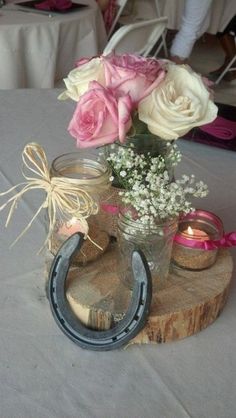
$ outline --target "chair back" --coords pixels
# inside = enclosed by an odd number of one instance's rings
[[[228,64],[224,70],[223,69],[221,73],[215,82],[215,84],[219,84],[220,82],[226,74],[227,73],[232,71],[236,71],[236,53],[235,55]],[[236,35],[234,39],[235,41],[235,46],[236,44]]]
[[[160,50],[163,45],[163,41],[164,35],[168,20],[167,17],[162,17],[154,19],[143,21],[126,25],[117,30],[110,39],[103,52],[105,56],[113,51],[120,54],[125,53],[136,53],[145,57],[149,55],[153,49],[157,46],[159,40],[159,45],[153,55],[156,56]]]

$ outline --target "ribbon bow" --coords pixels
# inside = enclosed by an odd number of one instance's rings
[[[229,247],[236,246],[236,232],[233,231],[233,232],[228,233],[223,235],[223,236],[220,240],[206,241],[202,244],[204,244],[204,249],[209,250],[211,250],[223,247],[225,248]]]
[[[23,169],[22,173],[26,181],[16,185],[4,192],[0,193],[0,196],[8,195],[19,187],[23,188],[11,197],[0,207],[0,211],[10,204],[10,208],[5,225],[7,227],[10,221],[14,211],[20,198],[27,192],[34,189],[43,189],[46,193],[46,198],[40,206],[29,223],[12,244],[11,247],[20,239],[31,226],[36,217],[38,216],[42,209],[47,209],[49,220],[49,228],[47,236],[42,248],[49,242],[56,222],[57,215],[68,219],[74,216],[79,220],[86,231],[88,231],[88,225],[86,220],[89,216],[98,212],[98,205],[94,200],[83,188],[79,187],[77,180],[64,177],[51,177],[46,155],[42,147],[36,143],[28,143],[25,147],[22,154],[23,165]],[[30,176],[25,174],[25,169],[34,174]],[[86,237],[90,239],[86,232]]]

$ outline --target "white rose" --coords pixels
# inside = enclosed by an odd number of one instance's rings
[[[96,57],[81,64],[77,67],[72,70],[64,80],[67,89],[63,93],[59,95],[58,99],[63,100],[70,98],[76,101],[78,101],[81,95],[88,90],[88,86],[91,81],[96,81],[103,85],[104,85],[104,71],[102,61],[100,58]]]
[[[190,67],[172,64],[167,64],[167,74],[165,78],[152,93],[140,102],[138,107],[139,119],[147,124],[149,131],[163,139],[168,140],[176,139],[184,135],[194,127],[203,125],[211,122],[216,118],[218,109],[216,105],[210,100],[210,93],[205,86],[200,75],[193,72]]]

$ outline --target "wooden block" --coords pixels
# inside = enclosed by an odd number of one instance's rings
[[[219,250],[216,263],[210,268],[199,272],[179,269],[172,267],[165,286],[158,292],[154,294],[149,318],[145,327],[131,343],[160,343],[173,341],[193,335],[210,325],[219,315],[223,309],[228,296],[233,267],[232,258],[228,250]],[[131,293],[122,283],[118,277],[116,255],[116,245],[112,245],[100,259],[93,262],[84,267],[71,269],[69,274],[66,295],[72,309],[79,318],[88,326],[95,329],[107,329],[124,316],[130,301]]]

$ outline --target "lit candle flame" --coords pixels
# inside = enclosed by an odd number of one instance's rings
[[[193,231],[190,225],[189,227],[188,225],[187,232],[189,235],[194,235]]]
[[[75,225],[77,222],[78,224],[78,219],[76,217],[72,217],[70,221],[68,223],[70,226]]]

